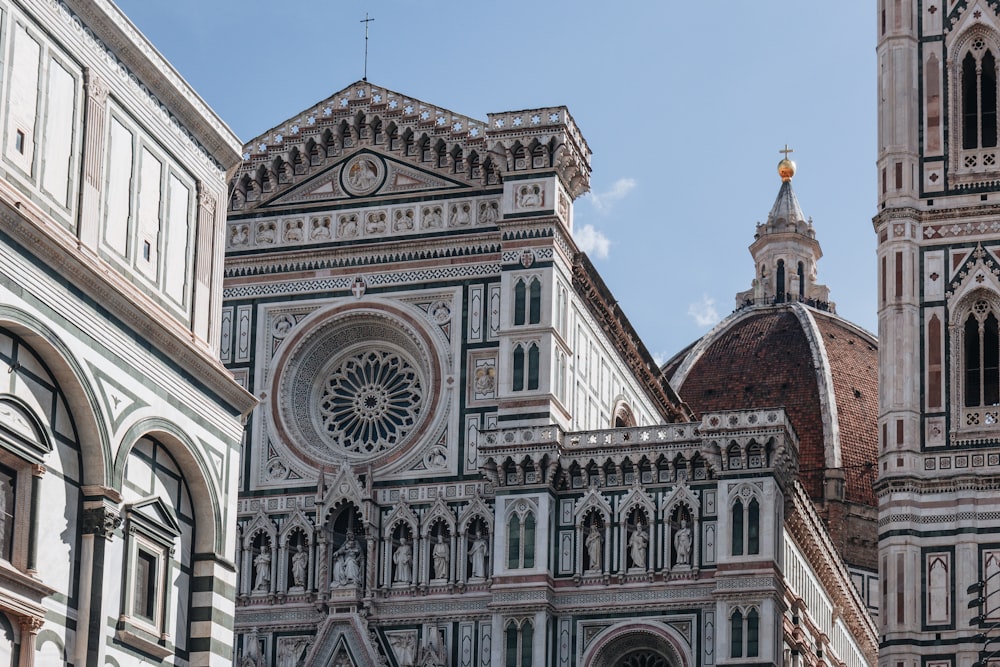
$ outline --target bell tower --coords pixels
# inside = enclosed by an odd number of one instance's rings
[[[878,0],[878,211],[873,220],[877,238],[879,337],[879,563],[882,582],[880,663],[889,667],[952,666],[991,663],[1000,612],[1000,544],[1000,350],[1000,147],[998,143],[998,60],[1000,56],[1000,20],[991,4],[979,0],[957,2]]]

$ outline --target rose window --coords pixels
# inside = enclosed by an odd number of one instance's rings
[[[395,352],[380,350],[369,350],[346,357],[323,382],[317,405],[318,415],[323,433],[334,443],[348,452],[359,454],[375,453],[394,447],[417,425],[422,406],[421,382],[418,372],[405,358]]]

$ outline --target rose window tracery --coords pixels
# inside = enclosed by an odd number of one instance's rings
[[[422,389],[418,371],[400,354],[385,350],[367,350],[344,358],[322,384],[317,406],[323,431],[335,444],[349,452],[360,454],[376,453],[394,447],[411,431],[418,421],[422,406]]]
[[[394,305],[370,304],[333,308],[299,320],[283,340],[274,361],[273,385],[270,393],[272,442],[288,444],[289,452],[316,466],[366,462],[376,466],[389,465],[406,457],[427,456],[429,447],[439,440],[443,408],[441,363],[436,351],[439,341],[432,337],[437,328],[419,326],[426,322],[426,313],[419,309],[405,310]],[[437,431],[432,437],[427,435],[428,429]]]

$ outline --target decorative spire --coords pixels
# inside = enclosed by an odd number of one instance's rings
[[[787,157],[793,150],[786,145],[780,152],[785,156],[778,164],[778,174],[782,182],[777,196],[764,224],[757,223],[753,244],[749,248],[755,264],[755,276],[751,289],[737,294],[737,309],[747,306],[791,302],[802,302],[824,310],[834,310],[833,304],[829,302],[829,289],[816,283],[816,265],[822,254],[811,220],[804,216],[791,184],[797,165]]]

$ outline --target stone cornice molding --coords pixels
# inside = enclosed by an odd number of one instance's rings
[[[928,494],[943,494],[958,493],[966,491],[1000,491],[1000,473],[992,471],[986,474],[979,475],[967,472],[959,473],[949,478],[923,479],[911,475],[903,476],[895,476],[878,479],[875,484],[876,495],[881,499],[891,494],[908,493],[921,495]],[[959,452],[972,454],[980,450],[974,449],[960,449],[954,448],[948,451],[953,454]]]
[[[194,140],[206,148],[220,166],[227,167],[238,161],[240,154],[239,140],[222,120],[120,10],[110,0],[34,0],[34,4],[50,8],[46,13],[51,16],[68,13],[75,14],[92,33],[94,39],[102,41],[107,46],[103,49],[106,59],[109,48],[132,71],[150,95],[155,95],[183,127],[188,128]]]
[[[204,341],[199,340],[173,316],[97,256],[91,253],[60,225],[53,222],[35,205],[5,181],[0,180],[0,228],[34,253],[46,265],[59,267],[60,274],[69,283],[86,293],[97,303],[172,359],[176,365],[200,379],[206,387],[242,415],[246,415],[256,404],[256,399],[237,383]]]
[[[499,259],[501,249],[497,232],[493,230],[474,235],[448,236],[421,239],[419,247],[415,248],[412,239],[380,239],[372,242],[346,246],[326,246],[306,248],[285,248],[275,252],[258,252],[250,254],[227,254],[225,274],[226,279],[259,276],[272,280],[275,274],[336,270],[341,269],[357,273],[363,266],[378,270],[380,266],[411,262],[422,262],[446,259],[451,262],[465,258],[475,262],[486,260],[495,264]]]

